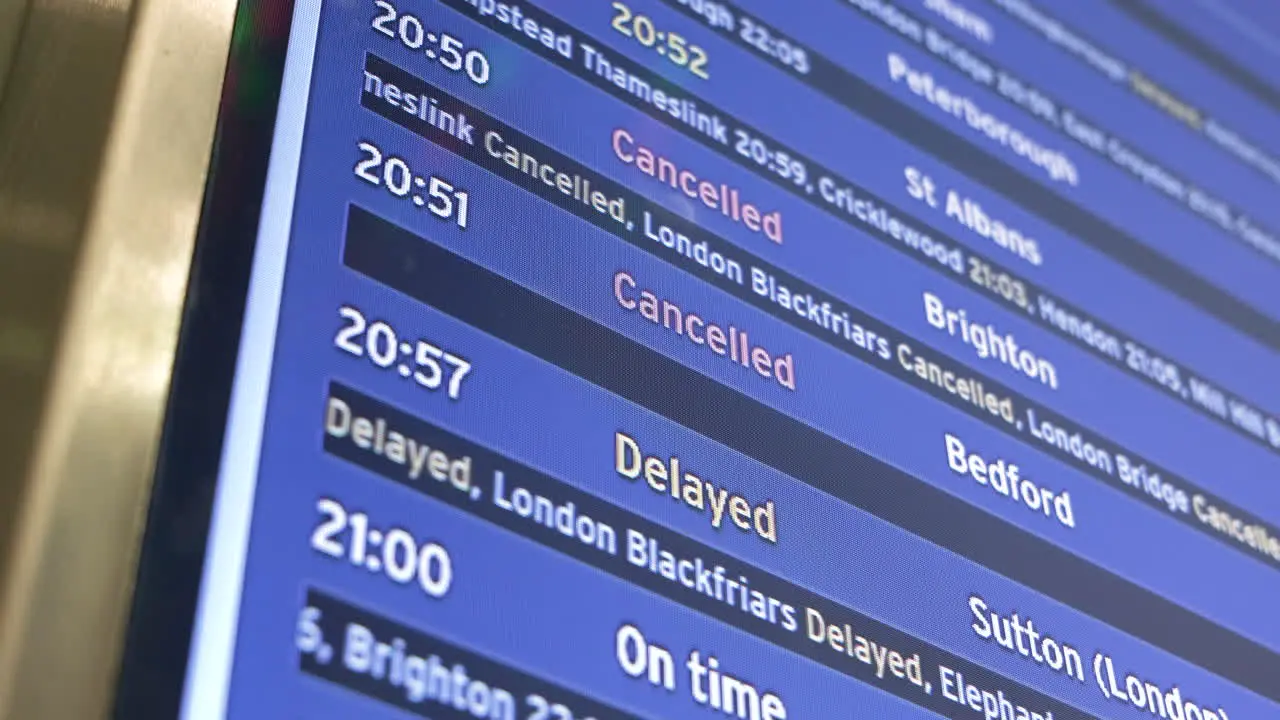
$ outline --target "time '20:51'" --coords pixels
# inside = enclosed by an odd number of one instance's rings
[[[361,158],[354,167],[355,176],[371,185],[385,188],[395,197],[409,201],[416,207],[426,209],[441,219],[453,219],[460,228],[464,229],[468,226],[469,208],[469,192],[457,189],[449,182],[439,177],[415,172],[405,159],[395,156],[387,156],[375,143],[363,141],[358,144]]]

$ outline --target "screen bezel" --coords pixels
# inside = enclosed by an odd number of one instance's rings
[[[178,717],[183,700],[228,417],[271,152],[294,11],[294,0],[242,0],[238,5],[219,108],[218,120],[172,377],[127,629],[112,712],[114,717]]]

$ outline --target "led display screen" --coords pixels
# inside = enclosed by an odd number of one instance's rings
[[[298,0],[293,10],[183,699],[184,718],[691,718],[1256,719],[1280,717],[1280,41],[1280,12],[1263,0],[731,0]]]

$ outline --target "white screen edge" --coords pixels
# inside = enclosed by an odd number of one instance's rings
[[[254,258],[213,507],[209,537],[185,681],[181,715],[182,720],[221,720],[225,717],[241,593],[277,325],[319,23],[321,0],[297,0],[291,27]]]

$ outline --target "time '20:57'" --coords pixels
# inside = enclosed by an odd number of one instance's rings
[[[360,158],[354,167],[355,176],[371,185],[385,188],[394,197],[411,202],[415,207],[424,208],[441,219],[452,219],[462,229],[467,228],[469,213],[469,192],[459,189],[443,178],[418,172],[403,158],[386,154],[373,142],[363,141],[358,143]]]
[[[343,323],[336,333],[333,341],[336,348],[355,357],[367,358],[375,367],[384,370],[394,370],[405,380],[411,379],[418,385],[432,392],[444,387],[450,400],[459,400],[462,383],[472,369],[471,362],[424,339],[408,342],[388,323],[380,320],[368,321],[364,312],[352,305],[342,305],[338,312]]]

